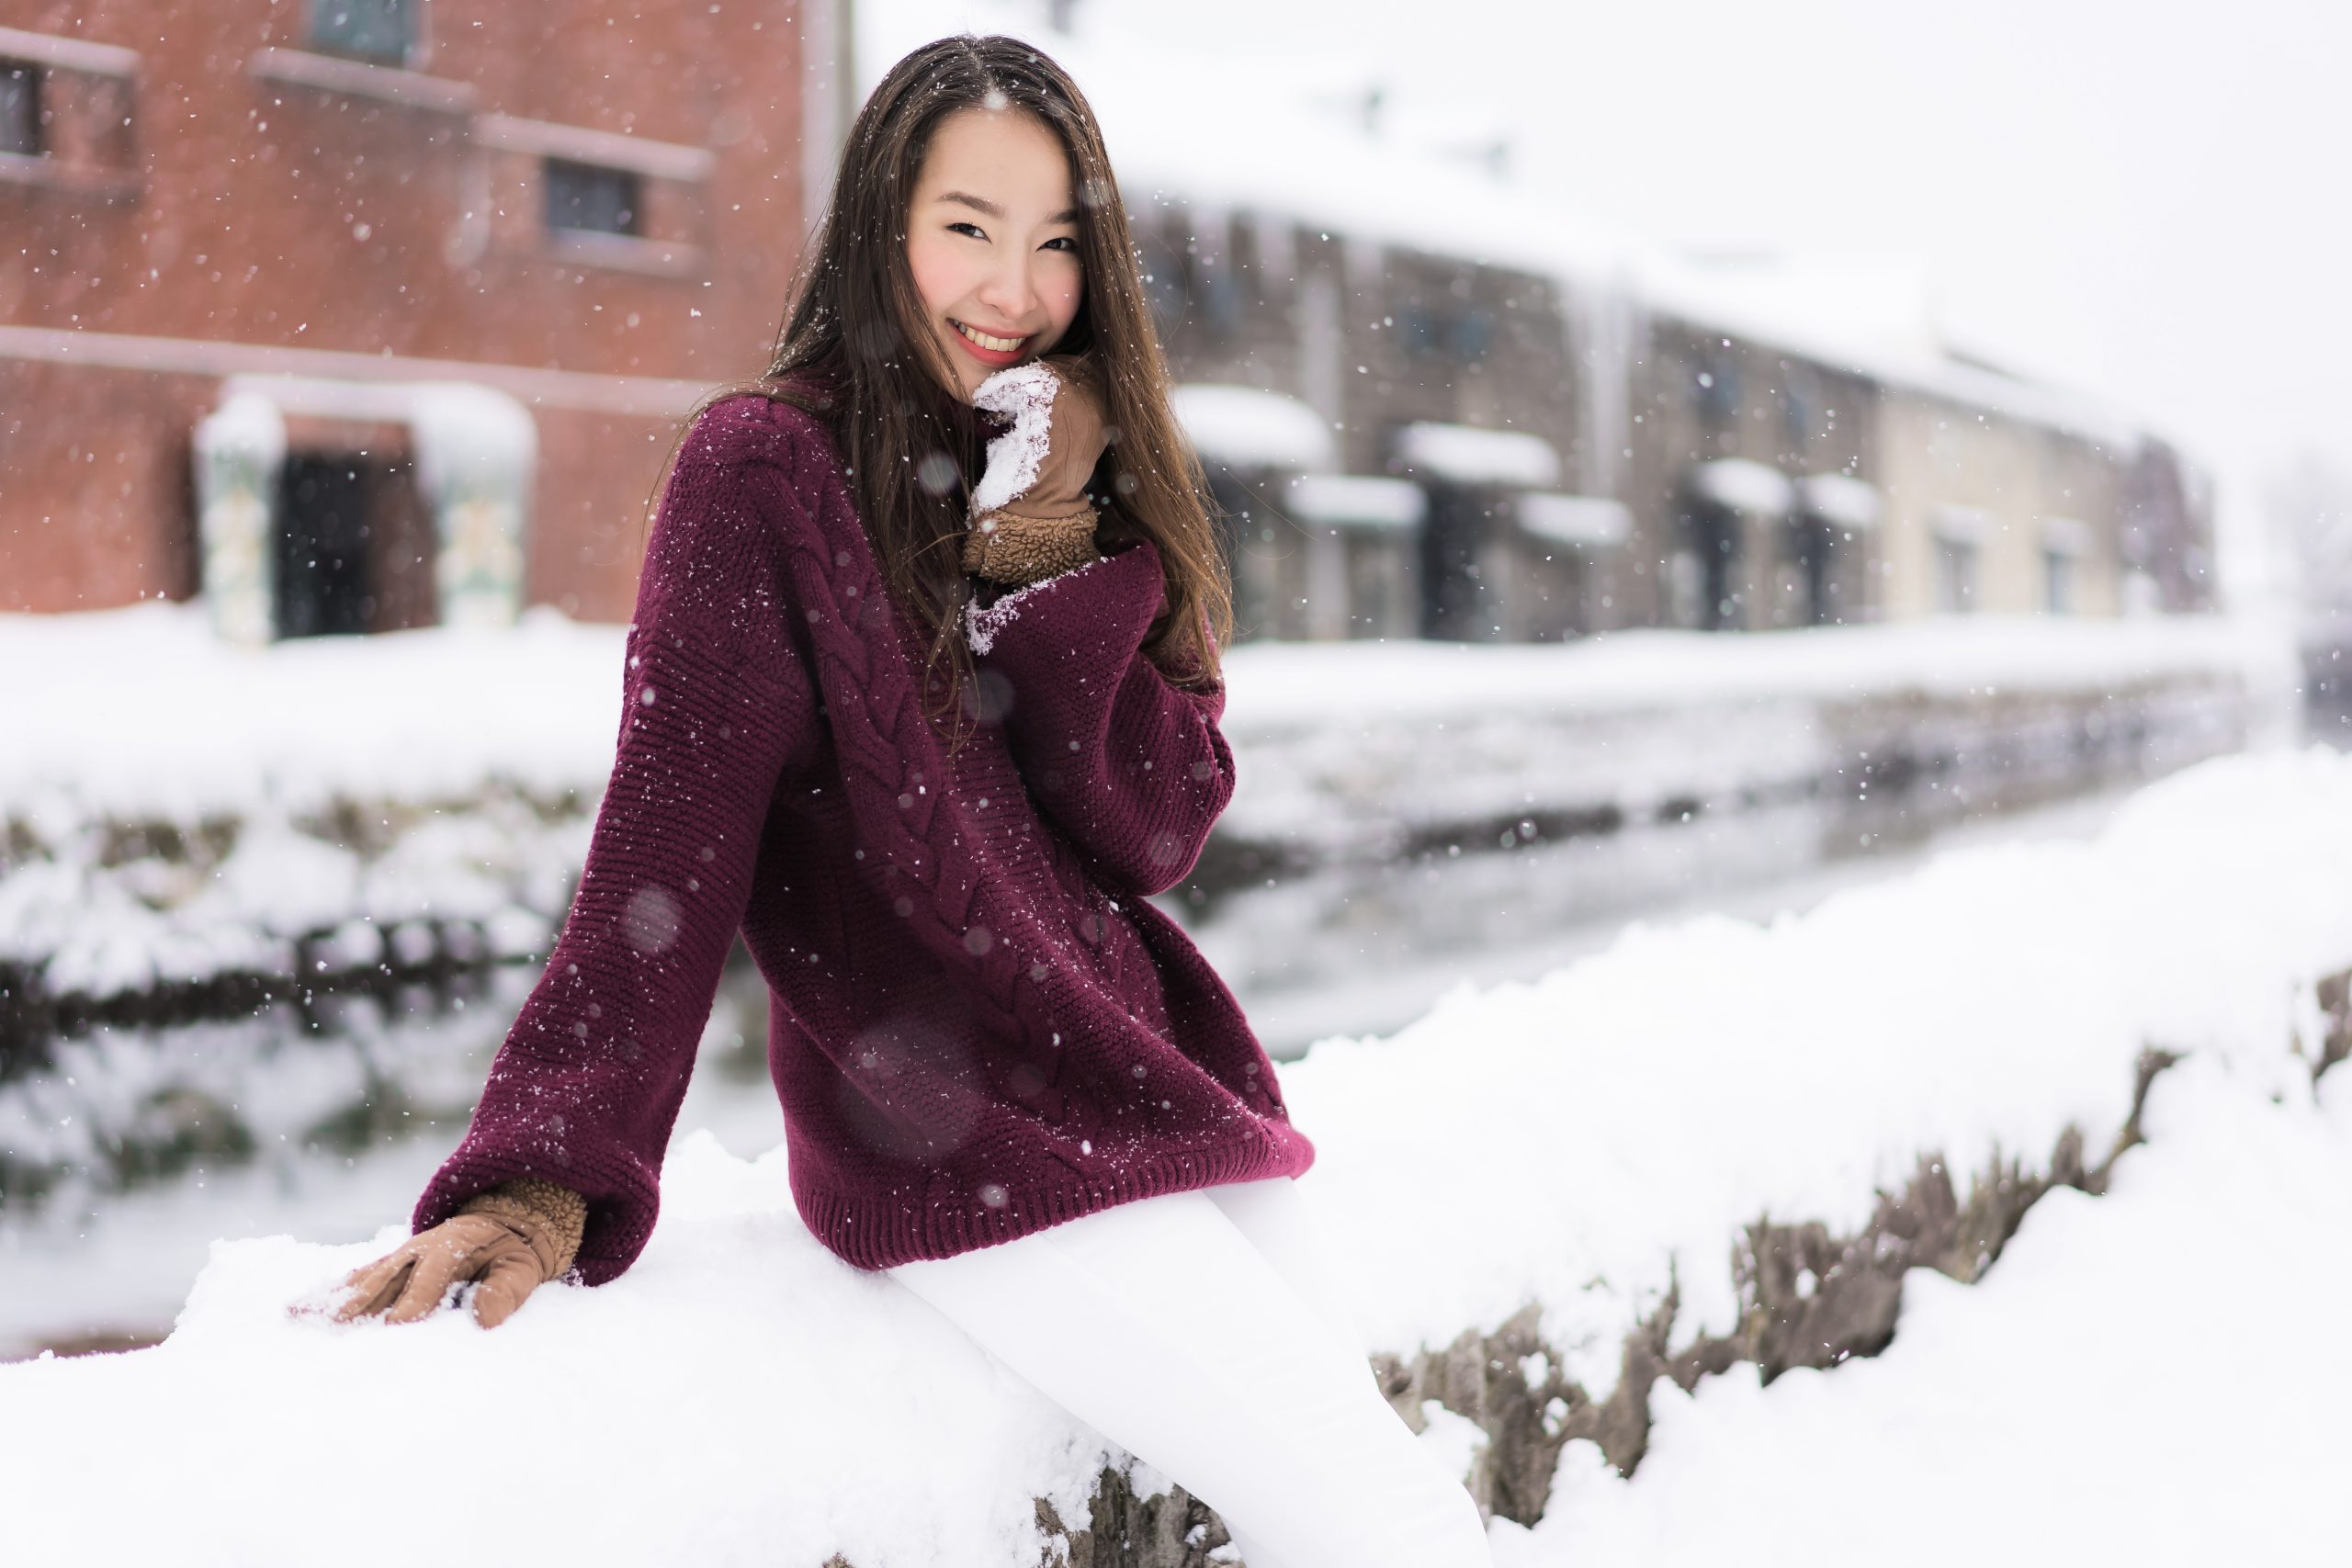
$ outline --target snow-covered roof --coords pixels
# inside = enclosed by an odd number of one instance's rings
[[[487,489],[526,490],[536,468],[539,444],[537,422],[527,406],[503,391],[475,383],[409,382],[409,422],[415,432],[419,476],[429,495],[466,494]]]
[[[1690,492],[1695,497],[1743,513],[1766,517],[1784,516],[1794,508],[1797,490],[1789,477],[1778,469],[1748,458],[1721,458],[1692,463],[1686,471],[1685,481]]]
[[[2041,521],[2041,542],[2045,549],[2059,554],[2076,557],[2088,555],[2093,551],[2094,533],[2089,525],[2082,520],[2065,516],[2045,516]]]
[[[1930,531],[1939,538],[1959,544],[1979,544],[1998,527],[1998,520],[1993,513],[1980,507],[1956,503],[1939,503],[1930,508],[1928,517]]]
[[[1306,472],[1324,472],[1337,467],[1337,450],[1332,432],[1322,417],[1306,403],[1282,394],[1246,386],[1198,383],[1177,386],[1170,394],[1176,416],[1204,460],[1244,468],[1288,468]]]
[[[1395,452],[1399,461],[1420,475],[1458,484],[1539,489],[1558,483],[1562,469],[1559,455],[1548,441],[1527,433],[1433,422],[1419,422],[1404,425],[1396,434]]]
[[[1283,505],[1297,520],[1328,526],[1410,529],[1421,523],[1427,510],[1427,494],[1420,487],[1407,480],[1374,476],[1308,473],[1293,479]]]
[[[1863,530],[1876,525],[1882,514],[1882,499],[1877,489],[1867,482],[1841,473],[1818,473],[1798,480],[1798,490],[1804,511],[1812,516],[1849,530]]]
[[[1517,522],[1523,530],[1545,541],[1570,547],[1600,548],[1622,545],[1632,537],[1633,522],[1629,508],[1613,499],[1539,491],[1521,495],[1515,502]]]
[[[250,454],[254,460],[272,468],[282,458],[288,438],[282,407],[274,400],[252,389],[240,389],[233,385],[224,388],[220,404],[197,423],[192,440],[199,454],[225,448]]]

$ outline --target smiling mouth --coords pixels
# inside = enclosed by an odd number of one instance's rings
[[[1026,341],[1026,337],[1001,337],[981,332],[964,323],[950,320],[960,334],[979,347],[997,353],[1009,353],[1016,351]]]

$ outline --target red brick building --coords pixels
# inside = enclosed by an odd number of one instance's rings
[[[684,412],[705,388],[762,367],[838,136],[845,81],[842,0],[653,0],[607,10],[535,0],[0,0],[0,610],[63,611],[202,593],[246,612],[245,635],[383,629],[473,615],[495,616],[519,597],[591,618],[622,619],[630,603],[650,488]]]

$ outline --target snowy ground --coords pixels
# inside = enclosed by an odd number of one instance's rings
[[[2143,1044],[2188,1053],[2151,1097],[2148,1147],[2125,1155],[2109,1197],[2048,1197],[1984,1282],[1965,1289],[1914,1272],[1901,1332],[1885,1358],[1756,1387],[1748,1371],[1654,1395],[1655,1449],[1629,1483],[1601,1473],[1588,1444],[1567,1447],[1550,1511],[1532,1531],[1495,1525],[1498,1562],[1883,1562],[1886,1559],[2340,1562],[2348,1438],[2330,1418],[2352,1387],[2334,1321],[2352,1289],[2352,1077],[2310,1078],[2321,1026],[2312,982],[2352,964],[2352,760],[2314,752],[2209,763],[2140,795],[2094,842],[1972,851],[1763,927],[1718,919],[1645,931],[1535,985],[1459,991],[1393,1039],[1326,1042],[1283,1073],[1289,1101],[1322,1153],[1304,1187],[1342,1245],[1363,1324],[1378,1345],[1407,1352],[1540,1303],[1546,1337],[1594,1393],[1613,1376],[1615,1346],[1679,1266],[1688,1335],[1728,1326],[1732,1240],[1760,1213],[1851,1229],[1926,1151],[1979,1169],[1997,1147],[2039,1164],[2069,1122],[2101,1141],[2121,1122]],[[601,1291],[551,1290],[493,1337],[450,1317],[402,1331],[289,1321],[282,1311],[398,1233],[328,1247],[260,1238],[221,1244],[165,1346],[127,1355],[2,1366],[0,1559],[272,1562],[409,1561],[414,1542],[396,1523],[429,1503],[435,1532],[482,1554],[589,1562],[821,1561],[836,1550],[859,1567],[1035,1562],[1032,1496],[1075,1517],[1107,1453],[888,1282],[848,1271],[814,1245],[789,1212],[780,1153],[746,1162],[692,1134],[673,1153],[662,1229],[638,1268]],[[624,1470],[629,1485],[593,1511],[527,1505]],[[528,1438],[492,1450],[513,1411],[527,1410]],[[108,1501],[125,1473],[140,1477],[140,1509]],[[1440,1421],[1428,1440],[1458,1454],[1460,1431]],[[495,1450],[495,1485],[468,1467]]]

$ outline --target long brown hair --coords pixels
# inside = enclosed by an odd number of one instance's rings
[[[1193,687],[1214,684],[1232,621],[1230,578],[1204,503],[1205,479],[1170,408],[1169,373],[1141,281],[1136,250],[1093,110],[1064,70],[1033,45],[1005,37],[957,35],[920,47],[896,64],[865,102],[848,135],[826,211],[795,274],[790,304],[764,375],[707,394],[684,422],[655,494],[695,419],[713,403],[748,391],[784,400],[826,422],[834,433],[851,491],[893,597],[928,635],[933,717],[958,715],[971,673],[962,615],[970,589],[958,555],[988,433],[978,413],[948,389],[956,379],[931,332],[906,254],[907,218],[930,139],[947,117],[965,108],[1020,109],[1048,128],[1066,148],[1077,204],[1084,284],[1079,313],[1051,353],[1091,353],[1100,366],[1112,442],[1089,490],[1103,501],[1098,533],[1106,544],[1148,538],[1163,564],[1167,609],[1149,632],[1144,650],[1170,679]]]

